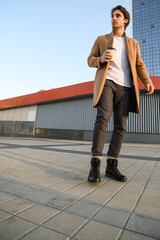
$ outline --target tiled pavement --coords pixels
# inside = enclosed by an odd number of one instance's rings
[[[123,144],[119,161],[119,169],[128,177],[128,181],[125,183],[116,182],[104,176],[106,163],[105,156],[101,166],[102,183],[98,184],[90,184],[86,180],[90,166],[90,154],[91,142],[86,142],[44,139],[20,138],[14,138],[0,137],[0,240],[73,240],[113,240],[147,240],[160,239],[160,145],[127,144]],[[103,152],[107,151],[108,144],[106,144]]]

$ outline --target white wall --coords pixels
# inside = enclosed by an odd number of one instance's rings
[[[0,111],[0,121],[34,121],[36,120],[37,110],[37,106],[32,106],[28,107],[24,107],[12,109],[4,110]]]

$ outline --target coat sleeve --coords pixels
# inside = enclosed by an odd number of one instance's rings
[[[149,77],[149,75],[145,65],[141,57],[139,44],[137,41],[137,52],[136,63],[136,67],[137,73],[140,79],[145,86],[148,83],[152,83],[152,81]]]
[[[88,60],[88,63],[89,67],[94,67],[99,68],[101,67],[100,60],[100,55],[99,40],[99,36],[94,43],[93,47],[92,48],[91,52],[87,60]]]

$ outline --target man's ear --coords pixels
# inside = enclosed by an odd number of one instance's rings
[[[128,19],[124,19],[124,22],[125,24],[128,23]]]

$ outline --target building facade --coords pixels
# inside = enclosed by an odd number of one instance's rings
[[[141,54],[143,60],[146,66],[150,76],[160,76],[160,0],[132,0],[132,28],[133,38],[137,40],[138,40],[139,44],[140,44]]]
[[[95,82],[91,81],[92,82],[87,82],[57,89],[53,89],[36,93],[0,101],[0,135],[7,136],[28,136],[64,139],[85,140],[92,140],[93,129],[96,116],[96,109],[92,107],[93,87]],[[130,113],[126,128],[126,133],[124,142],[149,143],[160,143],[160,93],[159,89],[160,77],[150,77],[157,87],[154,94],[150,96],[146,96],[146,92],[141,88],[140,95],[140,102],[141,114]],[[112,116],[107,129],[106,142],[109,142],[113,128],[113,116]]]

